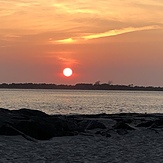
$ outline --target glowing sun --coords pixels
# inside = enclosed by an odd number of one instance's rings
[[[63,71],[63,75],[67,77],[70,77],[72,74],[73,73],[71,68],[65,68]]]

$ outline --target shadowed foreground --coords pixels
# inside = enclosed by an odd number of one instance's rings
[[[48,115],[39,111],[26,109],[14,110],[0,109],[0,136],[0,148],[0,156],[1,154],[0,162],[74,162],[128,162],[130,163],[135,162],[163,162],[163,114],[145,114],[129,113],[117,114],[83,115]]]

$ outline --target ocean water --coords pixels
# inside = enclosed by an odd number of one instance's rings
[[[49,114],[91,114],[108,113],[106,114],[117,113],[163,113],[163,92],[157,92],[135,91],[120,91],[98,90],[42,90],[44,89],[35,90],[11,89],[0,89],[0,107],[13,110],[14,109],[27,108],[31,109],[35,109],[43,111]]]

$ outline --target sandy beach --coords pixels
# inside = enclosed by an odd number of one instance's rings
[[[28,162],[41,163],[49,163],[53,162],[60,163],[73,163],[71,162],[80,163],[130,163],[163,163],[163,114],[147,114],[129,113],[115,114],[85,115],[48,115],[40,111],[25,109],[17,110],[13,111],[5,109],[0,109],[0,162],[3,163],[24,163]]]
[[[108,138],[101,136],[95,136],[90,134],[89,136],[77,135],[78,136],[57,137],[50,139],[52,140],[44,141],[32,142],[27,140],[20,136],[0,136],[0,162],[5,163],[15,162],[20,163],[25,162],[46,163],[50,162],[63,163],[73,163],[71,162],[80,163],[108,163],[106,162],[114,163],[118,162],[127,163],[159,163],[163,162],[163,142],[162,144],[163,133],[162,131],[156,132],[152,130],[147,130],[143,131],[133,131],[125,135],[117,135],[116,133],[112,133],[112,136]]]

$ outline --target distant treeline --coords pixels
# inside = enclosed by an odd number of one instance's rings
[[[103,84],[99,84],[95,83],[96,84],[79,83],[74,85],[66,85],[60,84],[62,85],[53,84],[39,83],[41,84],[33,83],[11,83],[13,84],[2,83],[1,85],[0,83],[0,88],[9,89],[68,89],[85,90],[131,90],[148,91],[163,91],[163,87],[159,87],[147,86],[148,87],[142,86],[133,86],[132,84],[130,85],[116,85],[104,83]]]

